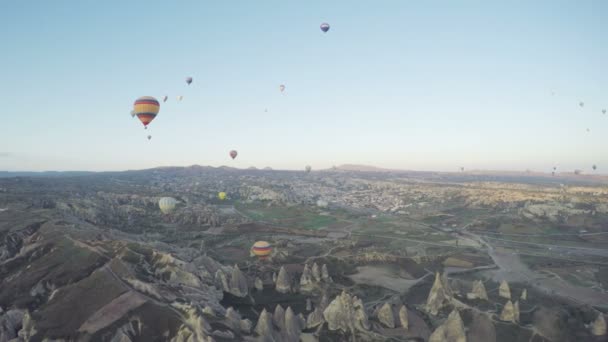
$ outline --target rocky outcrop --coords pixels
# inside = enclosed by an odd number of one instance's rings
[[[306,302],[306,311],[311,311],[312,309],[312,303],[309,297],[308,299],[307,297]]]
[[[318,282],[322,280],[321,275],[321,270],[317,263],[315,262],[312,267],[312,275],[314,279],[314,280]]]
[[[389,328],[395,328],[395,317],[394,317],[392,305],[390,303],[386,302],[380,308],[377,312],[377,319],[384,325]]]
[[[426,310],[433,315],[437,315],[440,309],[444,307],[452,302],[452,298],[449,290],[447,290],[445,286],[439,273],[436,273],[435,280],[432,287],[427,300],[426,306]]]
[[[602,336],[606,335],[607,331],[607,326],[606,321],[604,315],[600,313],[596,319],[591,325],[591,331],[594,336]]]
[[[505,321],[516,323],[517,319],[516,315],[515,308],[510,299],[505,305],[500,315],[500,320]]]
[[[258,336],[258,340],[263,341],[279,341],[275,337],[275,333],[272,324],[272,315],[265,310],[267,309],[263,309],[262,313],[260,315],[257,323],[254,330]]]
[[[29,313],[30,312],[25,312],[25,313],[22,320],[22,327],[21,329],[18,333],[19,338],[25,341],[29,341],[32,336],[36,334],[36,330],[34,326],[34,323]]]
[[[291,290],[291,280],[288,273],[287,272],[283,266],[282,266],[277,277],[275,287],[276,291],[285,294],[290,292]]]
[[[294,313],[289,306],[285,312],[284,321],[284,327],[281,332],[282,337],[282,341],[289,342],[299,342],[300,338],[300,334],[302,330],[302,324],[299,317],[294,315]]]
[[[188,304],[175,304],[173,305],[185,313],[186,321],[183,323],[175,337],[170,342],[210,341],[215,341],[210,336],[211,327],[207,321],[200,315],[198,309]]]
[[[370,329],[370,325],[362,301],[355,296],[352,296],[344,291],[332,301],[323,312],[323,316],[328,325],[329,330],[340,330],[349,333],[354,334],[358,331],[366,331]]]
[[[492,320],[488,316],[488,315],[482,312],[472,311],[472,321],[468,327],[467,332],[467,339],[473,342],[477,341],[490,342],[497,342],[497,338],[496,329]]]
[[[522,294],[521,292],[520,300],[524,301],[527,300],[527,289],[523,289]]]
[[[329,282],[331,280],[329,274],[326,264],[323,264],[321,272],[321,277],[323,281]]]
[[[471,292],[467,294],[467,298],[470,299],[479,299],[488,300],[486,289],[484,284],[481,280],[477,280],[473,282],[473,287]]]
[[[404,329],[409,329],[409,325],[408,312],[407,307],[404,305],[402,305],[399,311],[399,321],[401,325]]]
[[[273,316],[273,322],[276,327],[280,331],[284,330],[285,326],[285,311],[279,303],[277,306],[276,304],[275,310]]]
[[[0,316],[0,341],[9,341],[18,337],[18,331],[22,329],[22,324],[25,314],[25,312],[21,310],[9,310]]]
[[[325,321],[323,316],[323,312],[318,306],[315,310],[310,313],[306,319],[306,328],[309,329],[314,328],[324,323]]]
[[[507,280],[503,280],[500,285],[499,288],[499,296],[510,300],[511,298],[511,293],[509,285],[506,281]]]
[[[230,289],[228,292],[238,297],[243,297],[247,296],[248,292],[248,287],[247,280],[245,276],[241,270],[235,265],[232,271],[230,282]]]
[[[453,310],[448,317],[447,320],[432,333],[429,339],[429,342],[466,342],[467,340],[465,333],[464,326],[463,322],[457,310]]]
[[[312,284],[313,280],[311,272],[309,267],[308,264],[305,264],[300,280],[300,284],[301,288],[304,287],[306,287]]]
[[[262,280],[258,277],[256,277],[254,282],[254,286],[256,290],[261,291],[263,290],[263,284]]]

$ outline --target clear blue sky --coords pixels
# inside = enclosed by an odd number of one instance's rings
[[[284,1],[188,1],[56,0],[52,1],[0,1],[0,170],[123,170],[169,165],[228,165],[299,169],[308,163],[317,169],[345,163],[371,164],[384,167],[421,170],[492,169],[549,171],[555,164],[562,170],[608,168],[608,116],[601,113],[608,105],[608,1],[401,1]],[[135,98],[145,95],[160,97],[170,96],[147,131],[129,113]],[[318,26],[326,20],[332,29],[324,35]],[[229,149],[238,149],[239,157],[233,162],[228,156]],[[193,85],[186,86],[184,78],[194,76]],[[281,83],[288,87],[283,95],[277,89]],[[184,95],[182,103],[175,100],[177,95]]]

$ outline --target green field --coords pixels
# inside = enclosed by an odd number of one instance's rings
[[[347,222],[333,212],[328,215],[322,215],[320,211],[313,207],[292,206],[288,207],[284,206],[272,206],[268,207],[264,205],[256,204],[246,204],[239,203],[235,207],[242,213],[254,221],[266,222],[280,226],[289,226],[299,228],[316,230],[327,227],[335,223]]]

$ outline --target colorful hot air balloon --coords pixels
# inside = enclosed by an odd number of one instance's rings
[[[164,96],[163,97],[163,102],[166,102],[168,100],[168,96],[166,95]]]
[[[227,196],[225,192],[219,192],[218,195],[219,200],[223,201],[224,200],[225,200]]]
[[[331,26],[327,23],[323,23],[320,25],[320,29],[325,33],[329,31],[330,27]]]
[[[311,166],[309,165],[308,164],[305,168],[306,173],[310,173],[311,171]]]
[[[230,157],[234,160],[237,157],[238,153],[236,150],[231,150],[229,153]]]
[[[186,83],[189,85],[192,83],[193,79],[192,77],[187,77],[186,79]]]
[[[264,241],[258,241],[256,242],[255,242],[251,249],[251,251],[255,256],[262,257],[266,257],[270,255],[272,251],[272,247],[271,246],[268,242]]]
[[[281,84],[279,87],[280,91],[283,92],[284,92],[285,88],[286,88],[285,85]]]
[[[178,202],[178,201],[171,197],[162,197],[159,201],[158,205],[160,209],[164,214],[168,214],[172,212],[175,208]]]
[[[178,101],[182,101],[183,97],[184,96],[180,95],[176,97]]]
[[[149,123],[156,117],[159,112],[160,106],[158,101],[153,97],[148,96],[144,96],[137,99],[134,103],[134,107],[133,112],[137,116],[146,129]]]

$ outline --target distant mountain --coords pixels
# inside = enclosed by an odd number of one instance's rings
[[[95,174],[99,172],[83,171],[42,171],[38,172],[30,171],[0,171],[0,178],[21,177],[53,177],[76,176],[81,176]]]
[[[375,166],[364,165],[354,164],[344,164],[336,167],[337,170],[348,171],[352,171],[371,172],[389,172],[394,170],[375,167]]]

